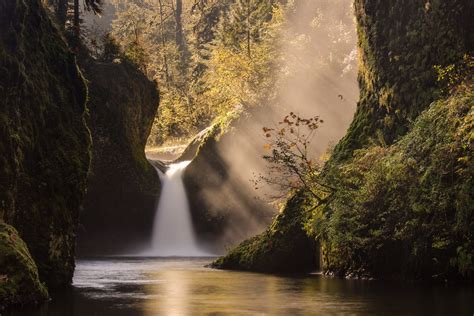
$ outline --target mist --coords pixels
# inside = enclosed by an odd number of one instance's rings
[[[276,77],[276,83],[271,99],[265,100],[257,104],[237,104],[236,107],[245,107],[244,114],[232,123],[232,129],[219,140],[215,154],[221,159],[226,171],[226,176],[222,178],[218,171],[213,171],[212,162],[201,162],[209,173],[205,183],[218,183],[218,185],[203,185],[198,195],[206,200],[207,212],[212,216],[218,217],[223,210],[230,219],[217,240],[215,236],[201,238],[201,242],[212,251],[221,251],[248,237],[260,232],[270,223],[272,216],[278,212],[281,200],[274,199],[276,189],[262,183],[256,188],[255,181],[261,175],[268,176],[267,162],[262,157],[267,153],[264,148],[267,141],[262,131],[262,127],[275,127],[288,113],[293,112],[302,117],[319,116],[324,122],[318,129],[310,149],[312,159],[320,159],[345,133],[353,117],[358,97],[357,70],[356,28],[351,0],[342,0],[330,1],[299,0],[287,2],[285,11],[287,15],[278,37],[278,51],[275,57],[273,73]],[[85,24],[91,38],[98,38],[111,30],[111,24],[123,4],[119,1],[106,2],[103,19],[89,14],[85,16]],[[177,157],[175,152],[171,157],[167,154],[163,159]],[[162,95],[162,102],[171,102]],[[158,159],[162,156],[158,153],[154,158]]]
[[[330,1],[322,1],[300,0],[290,15],[288,25],[281,36],[280,47],[282,57],[278,64],[280,68],[275,72],[279,75],[275,99],[266,104],[249,109],[250,115],[238,122],[232,135],[232,141],[220,143],[219,149],[229,168],[233,182],[237,181],[249,191],[259,199],[268,202],[273,189],[263,186],[256,191],[252,179],[259,175],[267,174],[266,161],[261,157],[265,154],[264,145],[267,141],[261,127],[274,127],[291,111],[302,117],[318,116],[325,121],[318,130],[312,143],[311,154],[316,160],[329,150],[345,133],[353,117],[358,97],[358,89],[356,77],[357,62],[355,22],[353,17],[352,0]]]

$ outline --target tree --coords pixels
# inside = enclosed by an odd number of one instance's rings
[[[176,0],[175,15],[175,42],[179,52],[181,65],[180,66],[182,72],[186,71],[187,61],[189,57],[189,53],[183,28],[183,0]]]
[[[71,22],[73,33],[76,37],[80,37],[80,25],[81,21],[80,16],[80,0],[50,0],[49,4],[53,6],[59,21],[64,27],[68,21],[72,21]],[[99,14],[102,12],[102,8],[103,0],[83,0],[83,4],[84,10],[92,12],[95,14]],[[72,16],[68,16],[69,11],[72,12]],[[69,10],[72,3],[72,10],[70,11]]]
[[[68,0],[57,0],[56,3],[56,7],[55,9],[59,20],[62,25],[65,25],[67,18],[68,4]]]
[[[164,139],[170,139],[177,138],[195,131],[200,121],[204,124],[209,122],[201,119],[199,110],[195,108],[192,99],[193,94],[190,90],[190,54],[187,43],[186,25],[189,17],[186,13],[186,2],[182,0],[159,0],[128,3],[117,7],[116,19],[112,23],[112,34],[116,39],[123,52],[127,57],[140,66],[149,77],[157,81],[160,87],[161,101],[159,111],[160,119],[155,122],[150,138],[152,145],[162,143]]]
[[[229,7],[235,0],[195,0],[191,8],[192,18],[191,22],[192,28],[192,45],[194,62],[192,76],[194,82],[198,81],[206,69],[206,64],[209,59],[210,53],[209,45],[212,43],[216,36],[216,27],[219,23],[221,17],[228,11]]]
[[[252,107],[267,103],[274,97],[276,80],[274,73],[275,67],[279,60],[278,44],[283,10],[283,6],[263,7],[271,11],[270,15],[271,19],[266,21],[267,15],[259,15],[264,19],[255,24],[261,25],[258,34],[258,40],[255,36],[251,40],[252,44],[250,54],[246,32],[240,38],[224,29],[239,29],[239,22],[229,17],[232,11],[234,16],[241,7],[242,2],[235,2],[229,9],[229,13],[222,16],[217,35],[215,39],[209,47],[209,58],[206,64],[206,70],[202,77],[204,89],[202,93],[208,105],[219,114],[223,114],[237,106],[244,105],[248,107]],[[258,5],[264,5],[261,1]]]
[[[221,41],[237,50],[245,50],[248,56],[251,57],[252,53],[252,44],[260,42],[262,39],[262,30],[266,28],[263,26],[271,20],[274,1],[272,0],[236,0],[234,4],[231,6],[224,19],[222,19],[219,34]]]
[[[77,39],[79,37],[81,32],[80,29],[81,20],[80,17],[80,13],[79,0],[72,0],[74,1],[73,20],[73,33]],[[102,10],[101,8],[102,4],[102,0],[83,0],[84,7],[86,11],[90,11],[94,13],[95,14],[100,14]]]
[[[258,189],[258,184],[262,181],[274,188],[276,193],[272,197],[278,199],[285,198],[289,191],[298,191],[303,190],[311,195],[314,202],[313,209],[325,203],[332,197],[335,190],[333,187],[325,183],[320,176],[322,166],[322,162],[310,156],[313,151],[311,147],[316,132],[323,120],[316,116],[309,118],[303,118],[293,112],[289,112],[275,127],[263,127],[264,136],[268,139],[268,143],[264,147],[269,154],[263,156],[267,163],[268,171],[265,175],[260,175],[255,181],[256,188]]]

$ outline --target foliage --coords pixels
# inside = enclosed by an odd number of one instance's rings
[[[473,2],[468,0],[440,1],[430,2],[427,6],[415,1],[398,1],[394,2],[380,1],[356,0],[354,4],[357,26],[360,61],[358,78],[360,89],[360,98],[354,119],[346,135],[335,148],[331,161],[335,163],[350,158],[354,150],[367,146],[381,135],[386,143],[391,144],[408,131],[410,124],[420,113],[441,96],[441,88],[437,81],[437,76],[434,66],[444,67],[457,63],[472,46],[469,12],[472,12]]]
[[[0,308],[6,306],[15,304],[38,303],[42,302],[48,299],[48,293],[46,287],[39,279],[38,270],[25,243],[19,236],[17,231],[11,226],[6,224],[0,220]]]
[[[76,41],[82,34],[80,27],[81,22],[82,24],[81,15],[81,9],[80,0],[47,0],[47,3],[52,7],[56,14],[59,23],[74,36]],[[98,15],[102,13],[103,0],[82,0],[84,11],[88,11]]]
[[[227,11],[234,0],[195,0],[191,8],[191,14],[189,23],[191,27],[191,35],[189,39],[192,46],[193,55],[192,72],[192,78],[193,82],[199,82],[203,73],[206,69],[206,63],[209,58],[210,48],[209,44],[213,42],[216,36],[216,28],[222,16],[224,16]]]
[[[248,57],[252,57],[252,46],[264,40],[265,34],[266,23],[270,21],[272,17],[272,8],[274,0],[236,0],[235,2],[225,14],[225,18],[221,19],[217,34],[219,42],[225,46],[233,49],[237,52],[245,52]]]
[[[271,98],[272,90],[275,82],[272,75],[275,55],[277,57],[276,46],[277,34],[272,31],[272,26],[279,22],[274,10],[280,9],[261,3],[252,3],[254,9],[258,9],[259,13],[265,12],[264,16],[258,15],[247,21],[246,25],[249,29],[259,25],[261,41],[257,43],[254,38],[250,41],[255,42],[250,55],[249,48],[242,43],[249,43],[249,39],[237,36],[229,37],[229,29],[242,27],[242,20],[248,18],[248,11],[241,11],[242,1],[237,1],[230,5],[228,9],[222,12],[219,23],[215,25],[215,35],[209,44],[205,64],[205,69],[194,87],[196,96],[194,101],[198,108],[208,109],[206,115],[211,118],[219,117],[242,106],[247,107],[260,104]],[[273,15],[274,19],[270,20]]]
[[[474,197],[473,132],[474,120],[474,93],[472,80],[461,85],[450,97],[433,104],[416,120],[411,131],[396,143],[388,147],[376,146],[358,150],[352,160],[328,171],[328,176],[338,188],[333,201],[314,210],[309,230],[322,241],[325,269],[336,273],[390,277],[454,279],[459,276],[472,280],[474,274],[474,262],[471,254],[474,253]]]
[[[159,112],[150,137],[150,145],[160,144],[167,140],[189,137],[210,124],[213,119],[242,104],[258,103],[267,98],[272,86],[271,68],[275,51],[274,32],[270,35],[268,22],[272,15],[272,5],[265,6],[265,20],[257,21],[259,17],[254,17],[252,27],[258,27],[261,37],[265,36],[267,42],[260,41],[252,49],[252,56],[247,55],[247,50],[237,50],[220,36],[216,36],[218,29],[223,27],[225,21],[226,28],[236,27],[244,17],[237,21],[237,16],[244,13],[233,9],[239,3],[195,2],[191,8],[185,1],[184,6],[189,14],[184,14],[184,29],[185,41],[191,43],[191,58],[183,58],[175,39],[177,23],[174,18],[175,7],[174,1],[164,0],[157,3],[127,3],[119,12],[113,24],[113,35],[127,57],[135,62],[152,78],[158,81],[162,97]],[[228,9],[236,19],[231,21],[226,18]],[[234,45],[238,39],[244,41],[240,38],[234,38]]]
[[[465,54],[462,60],[455,64],[451,64],[446,66],[436,65],[434,67],[438,75],[437,80],[445,94],[449,94],[454,89],[461,84],[468,74],[474,71],[474,57]]]
[[[317,69],[326,67],[328,71],[350,72],[355,57],[353,45],[347,39],[354,35],[352,18],[344,16],[341,20],[331,18],[332,14],[324,15],[321,10],[330,7],[329,1],[323,1],[314,18],[307,21],[312,26],[304,25],[327,37],[322,40],[331,44],[331,50],[344,49],[344,54],[330,54],[311,40],[310,36],[299,29],[291,27],[300,11],[304,11],[306,6],[313,7],[310,0],[301,3],[270,0],[261,1],[249,0],[207,0],[183,1],[181,20],[177,20],[178,4],[176,0],[154,1],[116,1],[117,16],[113,23],[112,35],[128,58],[139,64],[149,77],[158,81],[162,98],[158,114],[149,141],[149,145],[156,145],[188,138],[209,125],[214,119],[242,105],[247,108],[273,103],[277,108],[277,94],[285,79],[295,75],[295,69],[303,69],[313,76]],[[293,49],[306,49],[309,58],[303,60],[283,51],[281,43],[290,43]],[[177,33],[181,34],[182,44],[176,40]],[[346,8],[349,1],[339,0]]]
[[[286,196],[288,192],[301,190],[310,194],[317,203],[312,207],[317,207],[319,204],[324,203],[331,197],[334,189],[323,182],[320,176],[322,164],[311,156],[312,150],[312,142],[318,128],[323,121],[317,116],[309,118],[303,118],[292,112],[287,115],[274,128],[262,127],[266,138],[270,141],[263,147],[270,153],[262,157],[267,161],[268,172],[256,179],[256,184],[262,181],[271,186],[275,187],[278,194],[274,198],[281,198]]]
[[[177,7],[175,1],[163,0],[155,2],[127,2],[121,6],[117,6],[118,14],[112,25],[113,29],[112,35],[120,46],[125,56],[136,64],[152,79],[156,80],[160,86],[161,100],[158,117],[155,122],[150,139],[151,145],[163,143],[165,139],[176,138],[188,135],[206,124],[210,121],[203,118],[203,109],[192,105],[192,93],[190,86],[188,67],[190,62],[188,57],[187,44],[182,42],[182,38],[178,39],[176,34],[181,26],[181,21],[177,16]],[[184,32],[185,36],[186,30],[182,29],[179,33]]]
[[[237,50],[219,41],[214,44],[207,65],[207,71],[203,74],[204,88],[202,94],[202,99],[208,103],[211,109],[215,109],[217,115],[222,114],[237,106],[243,105],[248,107],[258,105],[272,98],[275,82],[273,73],[275,57],[278,56],[275,47],[276,38],[269,32],[264,35],[267,36],[267,41],[254,46],[251,57],[247,54],[246,50]]]

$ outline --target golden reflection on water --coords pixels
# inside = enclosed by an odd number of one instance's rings
[[[189,280],[186,278],[179,277],[180,273],[175,270],[165,270],[160,273],[156,273],[150,277],[164,281],[158,284],[145,286],[145,291],[151,293],[156,299],[147,300],[145,308],[146,315],[155,315],[159,312],[160,315],[186,315],[188,310],[189,300]]]
[[[150,277],[160,282],[145,285],[145,292],[154,298],[144,301],[143,309],[146,316],[157,315],[290,315],[315,315],[336,307],[341,313],[345,310],[354,312],[364,310],[364,302],[339,301],[333,296],[329,299],[328,295],[322,294],[320,286],[325,288],[322,292],[333,292],[327,288],[330,284],[320,283],[315,289],[315,284],[309,280],[289,278],[253,273],[207,270],[203,269],[189,270],[163,270],[152,273]]]
[[[104,258],[106,259],[78,260],[73,289],[56,294],[52,301],[39,308],[17,310],[5,315],[10,316],[149,316],[162,315],[182,316],[191,315],[375,315],[471,315],[474,310],[474,291],[471,287],[447,286],[426,286],[404,283],[345,280],[315,276],[284,277],[253,273],[222,271],[203,268],[212,259],[148,258]]]

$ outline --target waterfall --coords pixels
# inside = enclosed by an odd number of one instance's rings
[[[198,247],[194,231],[187,197],[182,178],[183,172],[190,161],[186,161],[170,165],[165,174],[158,170],[162,185],[162,189],[160,199],[156,209],[153,230],[152,249],[151,254],[155,256],[178,256],[185,257],[204,256],[208,255]]]

